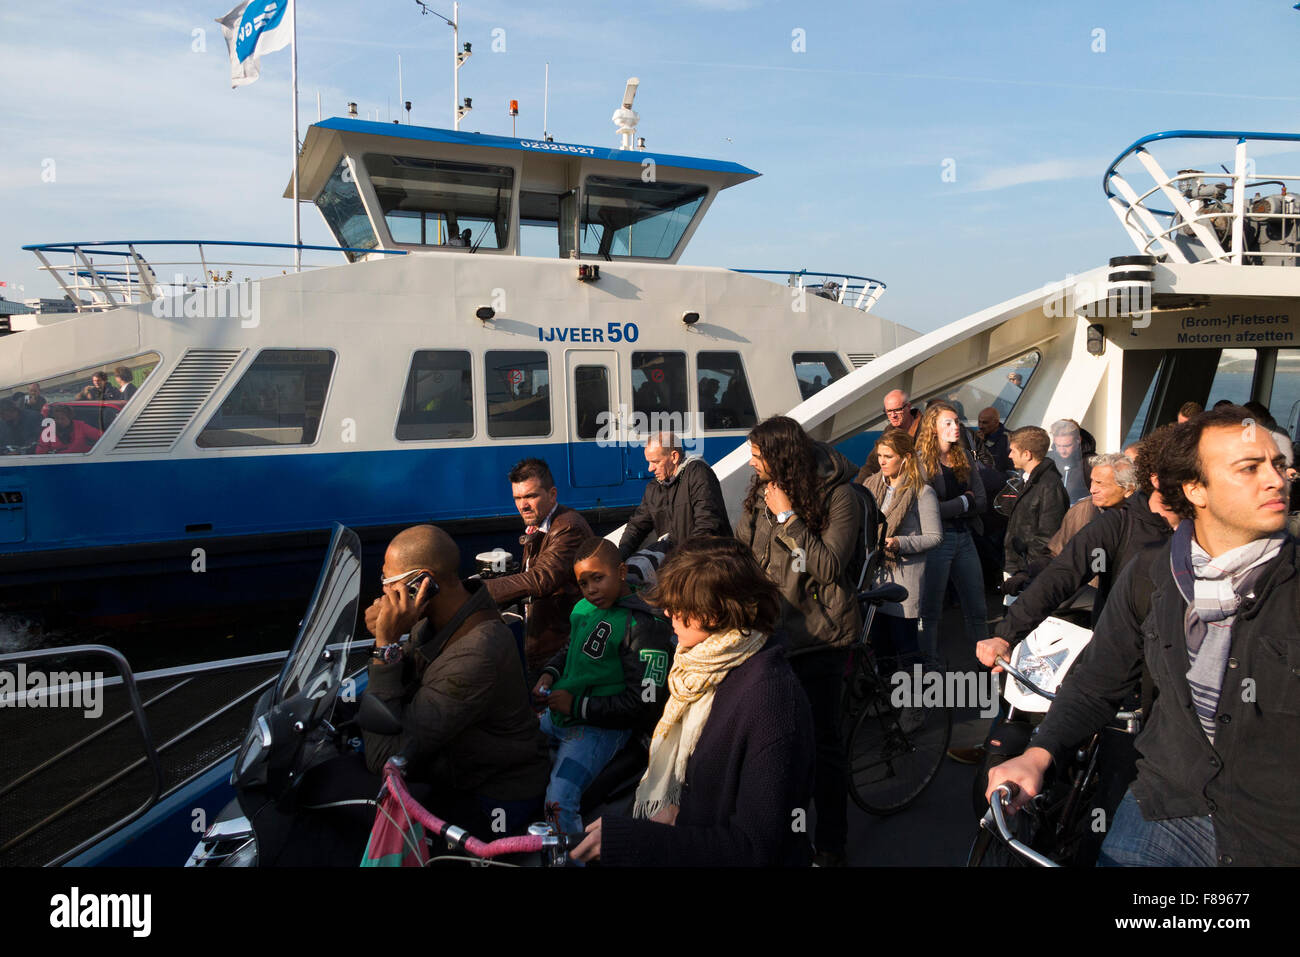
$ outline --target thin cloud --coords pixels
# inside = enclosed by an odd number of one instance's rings
[[[1098,176],[1105,167],[1105,161],[1090,159],[1055,159],[1003,167],[984,173],[976,183],[966,191],[977,192],[996,190],[1034,183],[1050,182]]]

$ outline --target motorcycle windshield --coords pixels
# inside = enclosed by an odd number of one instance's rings
[[[356,532],[336,523],[327,556],[292,650],[279,677],[271,703],[272,707],[300,693],[314,700],[332,694],[341,681],[356,623],[360,600],[361,546]],[[338,646],[327,653],[327,647]]]

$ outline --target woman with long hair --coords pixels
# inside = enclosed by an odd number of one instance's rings
[[[880,606],[872,626],[872,641],[879,655],[897,655],[899,664],[904,666],[915,660],[918,650],[918,622],[927,554],[944,540],[936,492],[921,478],[911,437],[902,429],[889,429],[881,436],[872,452],[881,469],[863,482],[873,495],[883,517],[881,559],[873,585],[896,583],[905,586],[909,595],[900,603],[885,603]]]
[[[916,443],[918,465],[922,479],[933,488],[937,496],[943,529],[943,541],[928,553],[924,571],[920,608],[919,642],[921,653],[937,660],[939,649],[938,635],[949,578],[955,586],[971,648],[988,637],[987,614],[982,572],[970,527],[987,508],[987,496],[973,459],[964,449],[960,440],[962,426],[955,409],[949,403],[940,401],[929,405],[923,416]]]
[[[817,807],[816,846],[819,865],[843,864],[847,832],[847,783],[840,715],[845,670],[849,648],[860,630],[861,620],[850,571],[862,537],[863,509],[851,484],[857,468],[842,455],[824,443],[814,442],[794,419],[780,416],[767,419],[750,432],[751,464],[755,472],[737,528],[737,538],[750,547],[762,568],[781,594],[781,626],[787,640],[790,663],[811,704],[817,736],[817,764],[814,800]]]
[[[669,615],[679,643],[666,684],[671,696],[653,733],[647,770],[637,790],[632,818],[610,816],[591,823],[573,856],[582,862],[596,858],[609,865],[806,866],[810,857],[807,836],[790,825],[796,813],[807,808],[812,793],[814,740],[811,714],[785,656],[781,641],[772,637],[780,612],[779,595],[746,546],[731,538],[700,537],[678,546],[659,571],[657,583],[644,597]]]

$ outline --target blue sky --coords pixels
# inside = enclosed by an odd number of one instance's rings
[[[541,135],[544,63],[551,63],[550,128],[557,141],[617,146],[610,117],[629,75],[639,76],[640,132],[653,150],[735,160],[764,174],[720,196],[683,259],[690,264],[831,271],[871,275],[889,283],[878,313],[924,331],[1133,249],[1103,199],[1099,181],[1108,161],[1145,132],[1183,128],[1293,131],[1300,114],[1293,76],[1300,49],[1300,15],[1289,2],[855,3],[670,0],[641,4],[470,1],[461,7],[462,38],[475,44],[460,87],[476,106],[463,128],[509,135],[508,99],[520,100],[519,136]],[[291,208],[281,194],[289,169],[288,50],[264,57],[260,81],[232,91],[225,45],[216,22],[233,3],[44,2],[0,11],[0,278],[26,287],[8,298],[58,295],[23,243],[96,239],[192,238],[291,241]],[[397,56],[400,52],[415,123],[450,126],[450,30],[407,0],[299,0],[299,50],[302,129],[315,119],[318,90],[327,117],[358,101],[361,114],[397,115]],[[304,207],[304,242],[331,242],[317,212]],[[1279,149],[1274,173],[1300,171]],[[504,29],[505,52],[492,53],[493,29]],[[796,30],[803,31],[805,51],[794,51]]]

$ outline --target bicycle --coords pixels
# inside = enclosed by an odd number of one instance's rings
[[[1102,739],[1100,730],[1072,753],[1072,760],[1057,772],[1049,785],[1029,802],[1019,815],[1008,821],[1003,808],[1017,790],[1009,781],[997,787],[968,854],[967,866],[1025,866],[1060,867],[1060,862],[1075,863],[1087,839],[1086,818],[1099,782],[1098,757]],[[999,656],[996,662],[1029,693],[1052,702],[1056,694],[1040,687],[1007,659]],[[1126,733],[1134,735],[1140,730],[1142,715],[1139,710],[1119,710],[1115,719],[1124,723]]]
[[[528,834],[500,838],[489,842],[478,839],[464,829],[445,821],[420,804],[410,793],[405,784],[406,760],[400,756],[389,759],[383,769],[383,783],[377,803],[378,811],[366,853],[366,861],[427,867],[440,862],[462,863],[477,866],[520,866],[524,863],[546,867],[569,866],[568,852],[581,842],[583,835],[564,834],[553,821],[530,825]],[[440,838],[453,854],[434,855],[431,847]],[[539,858],[513,862],[500,860],[504,857],[521,857],[540,854]],[[415,834],[415,824],[424,830],[424,835]],[[384,851],[399,846],[401,851]]]
[[[868,638],[876,612],[882,603],[903,601],[908,596],[905,587],[891,583],[857,594],[857,600],[864,610],[862,631],[852,648],[845,689],[844,726],[847,730],[847,774],[850,795],[860,809],[879,816],[894,814],[910,805],[935,778],[943,761],[951,735],[952,714],[947,708],[897,707],[881,665],[897,661],[892,657],[878,660]]]

